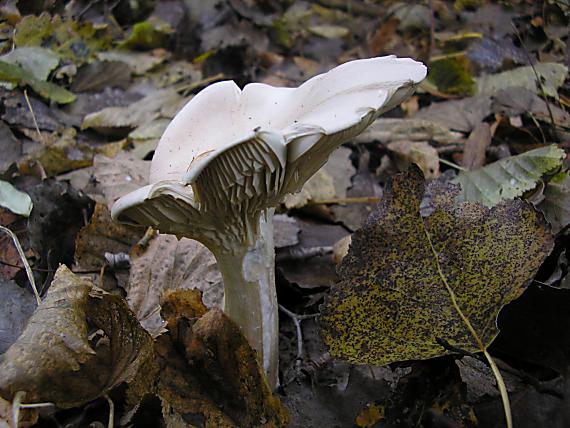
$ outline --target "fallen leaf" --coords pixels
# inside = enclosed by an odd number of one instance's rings
[[[125,40],[121,41],[118,45],[119,49],[134,50],[148,50],[164,46],[168,40],[169,37],[175,30],[167,23],[158,19],[154,19],[151,17],[150,19],[140,22],[134,24],[131,32]]]
[[[549,180],[546,184],[543,194],[544,198],[537,206],[551,225],[553,234],[557,234],[563,230],[570,222],[570,174],[566,171],[558,174]]]
[[[5,399],[11,400],[17,391],[26,391],[26,402],[54,402],[58,407],[67,408],[79,406],[95,399],[121,383],[133,380],[140,366],[153,358],[152,340],[139,324],[120,297],[97,293],[91,298],[92,285],[87,281],[80,279],[62,265],[59,269],[51,286],[43,301],[32,316],[21,336],[6,352],[0,366],[3,375],[0,381],[0,392]],[[90,336],[89,323],[99,329],[98,333]]]
[[[107,26],[95,26],[92,22],[86,21],[81,23],[72,19],[62,17],[57,15],[52,17],[49,13],[45,12],[38,16],[32,15],[24,16],[15,27],[14,42],[18,48],[26,46],[39,46],[50,49],[58,54],[64,59],[80,63],[89,60],[96,52],[109,48],[112,41],[110,32]]]
[[[315,25],[307,27],[308,31],[318,36],[330,39],[338,38],[342,38],[348,35],[350,32],[348,28],[336,25]]]
[[[485,165],[487,147],[491,144],[492,136],[490,126],[484,122],[475,127],[466,140],[463,153],[462,166],[469,170],[479,169]]]
[[[27,193],[17,190],[13,185],[6,181],[0,180],[0,206],[7,208],[14,213],[28,218],[33,208],[33,204],[31,199]]]
[[[369,218],[363,228],[354,234],[349,252],[338,269],[343,280],[334,286],[321,311],[322,334],[331,354],[353,363],[382,365],[397,361],[432,358],[452,352],[441,343],[470,352],[484,351],[497,335],[496,318],[502,307],[519,296],[553,247],[553,238],[543,220],[530,205],[520,200],[510,201],[490,209],[474,203],[453,203],[454,190],[448,186],[432,197],[433,211],[426,219],[419,212],[425,186],[423,176],[417,167],[412,166],[407,173],[395,176],[377,209]]]
[[[524,88],[540,95],[544,92],[544,95],[558,99],[558,89],[564,82],[568,74],[568,68],[562,64],[552,63],[539,63],[532,66],[519,67],[511,70],[496,74],[483,76],[476,79],[478,93],[483,93],[496,94],[499,90],[511,87],[517,87]],[[538,84],[536,80],[537,73],[542,83]]]
[[[491,114],[491,98],[486,95],[477,95],[477,96],[466,98],[459,100],[455,100],[438,103],[432,103],[429,107],[422,109],[416,114],[415,119],[422,119],[434,122],[453,131],[470,132],[478,125],[482,122],[485,117]]]
[[[144,235],[144,228],[114,223],[111,218],[109,209],[104,205],[100,204],[96,204],[93,214],[88,224],[79,230],[75,242],[75,263],[80,270],[100,270],[106,263],[105,253],[109,253],[113,254],[124,253],[128,254],[132,246]]]
[[[9,127],[2,121],[0,121],[0,147],[2,147],[2,158],[0,161],[0,174],[4,173],[7,168],[18,160],[22,155],[22,145],[14,135]]]
[[[554,121],[555,125],[570,127],[570,113],[558,107],[552,103],[547,104],[540,96],[524,88],[515,88],[511,87],[499,91],[493,95],[492,111],[504,115],[511,117],[525,114],[547,123]]]
[[[335,198],[335,189],[333,179],[330,174],[329,175],[323,167],[315,173],[312,177],[307,180],[300,191],[294,194],[289,194],[285,197],[284,204],[287,209],[296,208],[300,208],[306,205],[310,200],[326,200]]]
[[[72,188],[69,183],[56,181],[52,179],[48,179],[28,189],[28,193],[33,201],[34,207],[28,220],[28,239],[36,257],[35,268],[46,269],[48,273],[42,272],[42,279],[49,283],[53,274],[53,269],[61,263],[72,265],[76,236],[93,209],[93,203],[88,197]]]
[[[35,310],[37,304],[34,295],[25,289],[18,286],[14,281],[5,281],[0,278],[0,300],[3,304],[0,310],[0,355],[4,353],[16,340],[20,335],[24,328],[29,318]]]
[[[94,61],[80,68],[72,83],[71,87],[74,92],[92,92],[104,90],[106,88],[115,87],[126,88],[131,80],[131,70],[129,66],[122,62],[118,61]]]
[[[160,300],[163,293],[170,290],[197,289],[202,291],[204,301],[208,307],[222,307],[223,289],[222,280],[213,254],[204,246],[196,241],[185,238],[178,240],[174,235],[160,234],[151,238],[146,247],[139,246],[134,248],[131,254],[131,265],[129,282],[127,288],[127,302],[145,329],[153,336],[157,336],[163,332],[165,323],[160,316]]]
[[[388,144],[387,148],[395,154],[396,164],[400,170],[405,170],[412,163],[417,164],[427,178],[435,178],[439,176],[439,156],[436,149],[426,142],[395,141]]]
[[[464,54],[458,54],[457,53],[433,59],[429,63],[429,72],[427,77],[427,81],[435,86],[442,93],[458,95],[469,95],[474,93],[475,89],[475,82],[471,74],[469,61]]]
[[[49,75],[58,65],[60,61],[59,56],[52,51],[48,49],[40,47],[21,47],[15,49],[4,55],[0,56],[0,60],[11,64],[18,65],[28,72],[32,74],[34,78],[41,81],[45,81],[48,79]]]
[[[101,155],[96,155],[93,162],[93,170],[92,174],[96,181],[96,185],[85,190],[87,194],[101,202],[106,204],[110,210],[117,199],[147,184],[150,171],[150,162],[141,160],[133,156],[127,152],[123,152],[113,158],[111,158]]]
[[[169,317],[169,332],[159,337],[156,346],[161,363],[161,375],[158,389],[163,406],[163,413],[168,420],[184,420],[188,424],[225,428],[234,427],[259,427],[263,426],[284,427],[287,422],[287,412],[276,396],[272,395],[262,370],[253,351],[237,326],[233,323],[218,309],[214,309],[197,319],[195,310],[173,314],[174,318]],[[180,298],[181,293],[175,293],[170,298]],[[168,426],[180,426],[171,422]]]
[[[0,60],[0,80],[12,82],[22,86],[29,86],[39,95],[47,99],[63,104],[69,103],[75,101],[75,95],[67,90],[50,82],[37,79],[32,73],[19,66]]]
[[[454,181],[460,184],[462,189],[458,200],[467,201],[477,201],[489,207],[496,205],[501,201],[515,198],[522,195],[526,191],[535,187],[542,175],[555,170],[560,167],[565,156],[565,152],[554,145],[550,145],[542,148],[532,150],[519,155],[502,159],[477,170],[459,173]]]
[[[97,59],[105,61],[115,61],[123,63],[129,67],[135,75],[143,75],[161,64],[166,60],[166,56],[162,55],[156,55],[148,53],[127,51],[128,50],[119,50],[115,51],[106,51],[97,53]]]
[[[108,107],[98,112],[92,113],[86,116],[81,125],[82,129],[92,128],[104,133],[107,132],[120,132],[126,134],[131,130],[139,126],[161,117],[161,110],[165,108],[172,108],[172,106],[179,106],[184,99],[173,89],[164,89],[155,91],[146,96],[142,99],[126,107]]]
[[[461,133],[452,131],[453,128],[463,132],[465,127],[463,117],[461,117],[461,126],[453,127],[455,121],[451,120],[447,123],[443,120],[437,120],[446,116],[445,111],[438,115],[432,115],[437,119],[432,121],[430,117],[426,117],[427,121],[417,117],[410,119],[379,118],[363,132],[354,138],[354,142],[361,143],[368,143],[376,141],[383,143],[387,143],[395,141],[433,141],[442,144],[446,144],[460,141],[464,138]],[[426,109],[420,110],[419,115],[429,116],[425,113],[434,106],[440,106],[442,109],[446,103],[433,103]],[[450,106],[449,111],[456,109]]]

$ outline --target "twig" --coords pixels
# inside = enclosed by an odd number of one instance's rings
[[[34,112],[30,101],[26,89],[24,89],[24,97],[26,101],[28,107],[32,116],[32,118],[34,125],[39,137],[39,141],[41,142],[43,141],[43,137],[41,133],[37,122],[36,117]]]
[[[444,160],[446,159],[439,158],[439,162],[454,168],[460,171],[464,171],[463,172],[467,171],[467,169],[456,164],[450,161]]]
[[[290,317],[294,324],[296,329],[297,339],[297,349],[296,364],[296,368],[299,368],[304,354],[303,347],[303,338],[301,324],[303,320],[314,318],[318,316],[318,314],[307,314],[303,315],[297,314],[289,310],[282,305],[278,305],[280,310],[284,313]]]
[[[17,391],[14,396],[12,404],[12,416],[14,428],[18,428],[19,421],[20,415],[20,409],[29,409],[54,406],[54,404],[49,402],[41,403],[25,404],[21,403],[27,392],[21,391]]]
[[[41,299],[37,289],[31,268],[28,262],[24,252],[16,235],[9,229],[4,226],[0,225],[0,229],[9,235],[12,239],[22,261],[24,265],[26,272],[27,276],[33,291],[36,298],[37,304],[40,305],[41,303]]]

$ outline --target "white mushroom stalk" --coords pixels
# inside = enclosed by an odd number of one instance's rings
[[[175,117],[160,140],[151,164],[150,184],[119,199],[113,207],[112,216],[117,221],[151,226],[162,232],[195,239],[206,245],[215,256],[224,281],[224,311],[239,326],[258,356],[272,387],[278,385],[278,308],[274,281],[273,210],[287,194],[299,191],[303,185],[326,161],[333,150],[362,131],[382,113],[396,106],[414,92],[414,88],[426,75],[425,65],[410,59],[390,56],[349,62],[312,78],[297,88],[278,88],[256,82],[241,89],[232,81],[219,82],[208,87],[193,98]]]

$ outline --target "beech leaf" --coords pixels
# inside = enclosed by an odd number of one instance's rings
[[[459,173],[454,181],[461,185],[462,192],[459,196],[459,200],[480,202],[486,206],[491,207],[504,200],[512,199],[520,196],[526,191],[533,189],[544,174],[553,171],[561,165],[565,155],[564,151],[553,145],[543,147],[529,151],[522,154],[502,159],[477,170]]]
[[[408,172],[394,177],[377,209],[372,213],[363,227],[353,235],[352,245],[340,268],[342,280],[334,286],[322,310],[322,334],[331,354],[353,363],[382,365],[397,361],[434,358],[461,349],[468,352],[485,351],[497,334],[496,317],[502,307],[519,296],[553,247],[553,238],[543,217],[523,200],[509,201],[490,209],[473,202],[458,203],[453,199],[458,190],[451,184],[437,184],[440,188],[430,188],[431,214],[424,218],[420,212],[425,187],[423,175],[415,165]]]

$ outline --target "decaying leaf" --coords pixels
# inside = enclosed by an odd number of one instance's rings
[[[327,200],[335,197],[335,189],[332,176],[323,168],[322,168],[309,179],[304,185],[300,192],[287,195],[284,202],[286,208],[300,208],[307,204],[310,200]]]
[[[4,353],[16,340],[23,330],[29,317],[32,315],[36,307],[36,301],[33,294],[22,288],[12,281],[5,281],[0,279],[0,300],[2,303],[0,310],[0,355]]]
[[[549,96],[554,98],[558,98],[558,88],[561,86],[568,75],[568,71],[567,67],[561,64],[553,63],[540,63],[533,66],[526,66],[496,74],[484,76],[477,79],[477,88],[479,93],[496,93],[500,90],[512,87],[518,87],[527,89],[537,94]],[[540,85],[536,79],[536,73],[541,80]]]
[[[122,132],[126,134],[131,130],[143,124],[147,124],[160,117],[171,117],[176,111],[177,106],[180,107],[184,100],[174,89],[166,89],[153,92],[142,99],[126,107],[108,107],[98,112],[90,114],[85,117],[81,126],[82,129],[92,128],[104,133],[113,132]]]
[[[209,307],[221,307],[223,296],[222,280],[213,255],[206,247],[196,241],[185,238],[178,240],[174,235],[160,234],[152,238],[146,247],[140,245],[135,247],[131,254],[131,265],[130,276],[127,290],[127,300],[130,306],[143,326],[151,335],[156,336],[163,332],[165,323],[160,315],[160,302],[161,296],[165,291],[185,289],[197,289],[202,291],[205,304]]]
[[[153,358],[153,347],[151,338],[140,326],[137,320],[120,297],[92,291],[91,282],[78,278],[62,264],[58,270],[54,280],[45,298],[30,319],[26,328],[18,339],[6,352],[0,366],[2,377],[0,381],[0,392],[3,398],[11,400],[17,391],[26,391],[26,402],[52,402],[63,408],[75,407],[91,401],[121,383],[133,380],[140,366]],[[152,372],[138,374],[152,377]]]
[[[517,156],[512,156],[495,162],[477,170],[459,173],[454,181],[461,185],[462,191],[459,196],[459,200],[476,201],[490,207],[494,206],[504,200],[512,199],[535,187],[542,175],[555,170],[560,167],[565,156],[565,152],[554,145],[529,151]]]
[[[418,165],[427,178],[436,178],[439,174],[439,156],[437,150],[426,142],[395,141],[387,145],[387,148],[395,154],[396,164],[400,170],[406,169],[410,163],[414,163]]]
[[[438,143],[445,144],[459,141],[463,139],[463,134],[450,130],[455,129],[463,130],[465,125],[453,127],[454,122],[441,120],[437,121],[425,120],[416,117],[412,119],[380,118],[354,139],[356,143],[368,143],[376,141],[384,143],[403,140],[410,141],[433,141]],[[440,106],[445,105],[446,103],[432,104],[432,106]],[[474,123],[478,119],[480,115],[469,121]],[[459,114],[453,107],[448,110]],[[420,110],[419,114],[423,113],[430,108]],[[446,115],[444,111],[439,117],[443,118]],[[463,116],[460,122],[464,122]],[[465,115],[469,112],[465,111]]]
[[[553,239],[542,217],[528,204],[520,200],[510,201],[490,209],[475,203],[454,203],[455,190],[449,185],[432,195],[433,211],[424,219],[419,211],[425,187],[423,176],[416,166],[406,173],[395,176],[378,208],[369,218],[363,228],[354,234],[351,247],[340,268],[341,282],[332,287],[331,294],[322,309],[322,332],[331,354],[355,363],[381,365],[396,361],[430,358],[446,354],[457,348],[470,352],[483,351],[497,335],[496,317],[502,307],[519,296],[553,247]]]
[[[102,266],[106,263],[105,253],[128,253],[133,245],[141,238],[144,233],[144,228],[122,224],[118,224],[112,221],[109,211],[105,205],[100,204],[96,204],[95,209],[89,223],[80,230],[76,238],[75,245],[75,261],[78,267],[82,270],[100,270]]]
[[[543,192],[544,199],[536,207],[543,213],[545,217],[551,225],[553,233],[557,234],[567,226],[570,222],[570,174],[566,171],[558,174],[548,181]]]
[[[181,426],[172,422],[184,420],[186,424],[210,427],[230,428],[245,427],[281,427],[287,424],[287,412],[276,397],[271,393],[255,354],[236,325],[232,322],[218,308],[201,315],[206,310],[195,306],[199,299],[192,304],[178,304],[176,300],[185,299],[184,295],[194,291],[182,291],[169,294],[163,305],[170,309],[170,314],[162,313],[169,321],[169,332],[158,338],[156,347],[160,360],[161,370],[159,393],[163,406],[163,411],[169,427]]]

